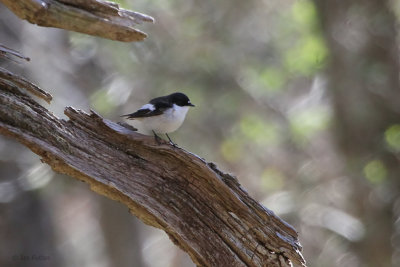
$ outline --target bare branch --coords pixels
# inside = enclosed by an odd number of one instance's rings
[[[44,100],[48,103],[50,103],[52,99],[52,95],[39,88],[39,87],[22,77],[14,74],[0,67],[0,84],[4,83],[8,83],[8,84],[16,87],[17,88],[25,89],[27,91],[38,97],[43,99]]]
[[[291,262],[305,267],[297,234],[292,227],[251,198],[241,186],[236,178],[219,170],[216,166],[182,149],[172,147],[166,143],[158,145],[153,138],[136,133],[93,112],[88,114],[70,107],[65,109],[65,114],[71,119],[67,121],[59,119],[25,93],[18,83],[7,81],[8,75],[0,77],[0,134],[13,138],[29,148],[56,171],[70,176],[88,183],[93,191],[125,204],[130,211],[145,223],[164,230],[173,242],[187,252],[198,266],[291,266]]]
[[[145,33],[134,28],[134,26],[143,22],[155,22],[152,17],[139,13],[122,9],[115,3],[96,0],[20,0],[16,1],[12,0],[0,0],[6,6],[19,17],[39,26],[54,27],[78,32],[124,42],[140,41],[147,37]]]

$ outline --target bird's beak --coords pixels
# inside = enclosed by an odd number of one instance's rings
[[[196,106],[191,103],[189,103],[188,106],[194,107]]]

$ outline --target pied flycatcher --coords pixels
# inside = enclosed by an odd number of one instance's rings
[[[153,132],[155,138],[158,143],[160,138],[157,134],[166,134],[171,144],[176,147],[176,145],[167,134],[175,131],[181,126],[190,107],[195,107],[184,93],[177,92],[169,95],[155,98],[150,100],[148,104],[143,105],[140,109],[133,113],[120,116],[128,119],[137,120],[141,122],[144,129]]]

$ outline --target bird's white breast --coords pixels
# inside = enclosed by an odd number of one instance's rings
[[[161,115],[151,117],[147,117],[140,120],[144,128],[149,132],[154,131],[157,133],[163,134],[173,132],[179,128],[182,124],[189,109],[188,105],[183,107],[173,104],[172,108],[168,109]]]

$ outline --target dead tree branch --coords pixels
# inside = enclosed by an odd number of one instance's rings
[[[6,6],[15,14],[20,18],[40,26],[53,27],[64,29],[124,42],[141,41],[148,36],[143,32],[133,27],[143,22],[154,22],[154,19],[150,16],[120,8],[116,3],[109,2],[105,2],[98,0],[20,0],[16,1],[12,0],[0,0]]]
[[[251,198],[241,186],[236,178],[219,170],[216,166],[187,151],[166,144],[157,145],[152,137],[145,136],[130,130],[118,124],[103,118],[94,112],[87,114],[69,107],[65,109],[65,114],[69,117],[68,121],[59,119],[29,96],[26,90],[50,102],[51,96],[36,86],[7,71],[0,69],[0,134],[13,138],[30,149],[57,172],[65,174],[88,183],[93,191],[125,204],[133,214],[147,224],[164,230],[173,242],[187,252],[198,266],[289,266],[293,263],[304,266],[305,262],[301,254],[301,248],[296,231],[288,224]]]

